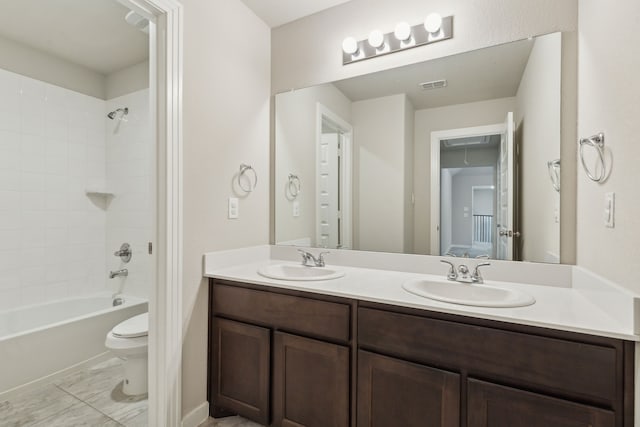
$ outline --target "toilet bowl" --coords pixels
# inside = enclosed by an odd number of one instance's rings
[[[117,356],[124,360],[124,369],[123,392],[127,395],[139,395],[148,392],[148,313],[144,313],[128,319],[118,324],[106,335],[105,346]]]

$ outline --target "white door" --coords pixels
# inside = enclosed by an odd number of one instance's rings
[[[339,133],[323,133],[320,140],[317,159],[318,163],[317,168],[317,198],[318,202],[317,207],[318,211],[316,216],[317,246],[325,248],[338,248],[340,244],[339,238],[340,226],[339,186],[340,144],[341,137]]]
[[[497,231],[496,235],[497,243],[497,259],[506,260],[513,260],[513,216],[514,190],[513,186],[514,180],[513,174],[514,168],[514,159],[513,155],[514,145],[514,128],[513,113],[509,112],[506,119],[504,131],[501,135],[501,141],[497,172],[497,182],[498,186],[496,225]]]

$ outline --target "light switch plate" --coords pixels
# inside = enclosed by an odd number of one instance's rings
[[[604,207],[604,218],[603,216],[605,226],[609,228],[615,228],[615,192],[610,192],[605,194]]]
[[[238,198],[230,197],[228,200],[228,218],[231,219],[237,219],[239,216],[239,200]]]
[[[293,217],[299,217],[300,215],[300,204],[298,201],[294,201],[292,205],[293,205]]]

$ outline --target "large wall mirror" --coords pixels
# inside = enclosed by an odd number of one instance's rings
[[[560,177],[562,33],[556,33],[275,95],[275,240],[277,244],[317,247],[557,263],[560,259]]]

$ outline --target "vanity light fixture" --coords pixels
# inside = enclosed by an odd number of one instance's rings
[[[342,45],[343,51],[343,65],[415,47],[433,43],[453,38],[453,16],[443,17],[436,13],[431,13],[425,19],[423,23],[412,26],[405,22],[401,22],[396,25],[394,31],[386,34],[376,29],[372,31],[367,39],[359,40],[353,37],[344,38]]]

